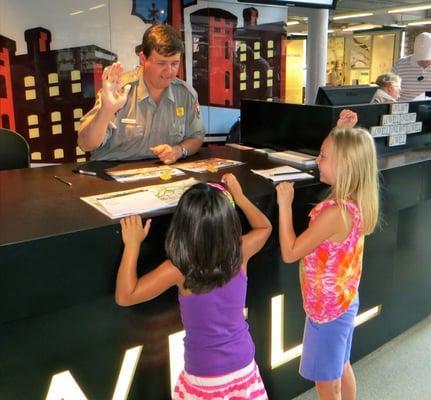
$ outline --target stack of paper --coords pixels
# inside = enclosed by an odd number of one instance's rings
[[[145,186],[133,189],[108,193],[92,196],[82,197],[81,199],[112,219],[119,218],[130,215],[140,214],[176,206],[182,194],[190,187],[200,181],[193,178],[183,180],[159,185]]]
[[[261,170],[250,170],[254,173],[276,182],[285,181],[294,181],[308,179],[312,179],[315,177],[310,174],[289,166],[283,166],[274,168]]]
[[[285,150],[287,151],[282,151],[278,152],[268,153],[268,158],[280,161],[286,162],[286,163],[302,167],[309,168],[316,166],[316,157],[308,154],[292,151]]]

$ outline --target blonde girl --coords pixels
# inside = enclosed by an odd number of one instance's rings
[[[354,400],[356,396],[356,384],[354,374],[349,361],[354,323],[359,305],[358,288],[361,276],[364,236],[372,233],[378,220],[378,178],[376,152],[373,137],[364,129],[335,127],[322,143],[317,162],[321,182],[328,184],[330,188],[329,196],[311,210],[309,227],[297,237],[292,222],[292,203],[294,196],[293,183],[286,182],[277,186],[277,199],[279,207],[279,236],[282,258],[286,262],[291,263],[300,259],[300,282],[306,319],[300,368],[300,375],[315,382],[320,399],[325,400]]]

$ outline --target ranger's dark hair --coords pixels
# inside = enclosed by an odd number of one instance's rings
[[[148,58],[154,50],[161,55],[167,57],[180,53],[184,53],[184,45],[180,35],[172,26],[165,24],[154,24],[144,32],[142,43],[142,50],[146,58]]]
[[[167,256],[185,277],[184,287],[194,293],[203,293],[208,292],[214,288],[224,286],[239,270],[242,262],[241,239],[241,222],[235,209],[229,201],[228,197],[219,189],[203,183],[199,183],[191,187],[182,195],[171,221],[165,243],[165,248]]]

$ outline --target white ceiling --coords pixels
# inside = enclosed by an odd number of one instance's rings
[[[338,0],[336,9],[329,11],[331,29],[341,29],[355,25],[362,24],[390,25],[392,24],[407,25],[408,23],[426,19],[431,19],[431,10],[413,11],[398,13],[387,13],[387,10],[402,7],[420,6],[426,4],[431,5],[431,0],[427,1],[413,0]],[[301,20],[307,16],[307,9],[291,7],[289,10],[289,20]],[[331,20],[335,16],[357,13],[374,13],[374,15],[355,18],[345,19],[334,21]],[[306,21],[300,25],[292,26],[288,28],[289,32],[306,29]],[[431,31],[431,25],[428,26]]]

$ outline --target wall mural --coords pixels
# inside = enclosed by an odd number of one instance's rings
[[[25,29],[24,35],[27,46],[26,54],[16,55],[16,42],[6,35],[0,35],[0,126],[17,131],[26,138],[30,146],[32,162],[66,162],[85,161],[88,157],[77,147],[76,137],[80,119],[94,104],[95,96],[100,87],[103,68],[117,60],[118,55],[107,49],[91,44],[75,47],[51,49],[52,33],[44,27]],[[134,0],[130,14],[138,16],[145,23],[168,22],[184,33],[184,25],[191,26],[192,41],[185,43],[192,55],[192,83],[198,93],[201,106],[239,109],[242,98],[267,99],[284,98],[284,64],[282,55],[286,39],[284,22],[258,24],[259,10],[254,7],[242,7],[243,25],[227,3],[213,3],[225,8],[205,7],[189,14],[189,20],[184,21],[184,10],[188,7],[198,5],[198,0]],[[184,79],[185,65],[180,71],[180,77]]]

